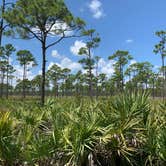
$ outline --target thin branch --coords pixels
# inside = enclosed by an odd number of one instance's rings
[[[59,38],[59,39],[52,43],[47,46],[46,45],[46,49],[47,49],[52,46],[56,45],[58,43],[63,39],[65,38],[65,37],[64,33],[63,36]]]
[[[13,39],[24,39],[21,37],[13,37]],[[36,37],[34,36],[30,37],[27,38],[29,40],[30,39],[34,39]],[[26,39],[26,38],[25,38],[25,39]]]
[[[45,32],[48,33],[52,30],[51,29],[56,22],[55,20],[50,26],[48,30]]]
[[[61,41],[62,39],[69,38],[81,37],[85,35],[75,35],[65,36],[63,32],[63,36],[54,42],[48,45],[46,48],[47,49],[52,46],[55,45]]]
[[[12,5],[15,3],[9,2],[4,4],[5,6]]]
[[[9,25],[10,27],[10,24],[6,24],[2,29],[3,32]]]
[[[20,26],[25,29],[34,35],[34,37],[40,41],[41,43],[42,41],[42,39],[38,36],[36,36],[38,35],[34,33],[30,28],[25,26]]]

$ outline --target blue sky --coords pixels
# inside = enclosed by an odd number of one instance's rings
[[[155,35],[156,30],[165,30],[166,10],[166,0],[76,0],[65,0],[68,7],[72,12],[76,16],[78,16],[85,20],[87,24],[87,28],[94,28],[100,34],[101,40],[100,46],[94,50],[94,54],[102,57],[100,64],[100,71],[105,73],[110,76],[113,71],[111,62],[107,60],[107,57],[113,54],[117,50],[128,50],[133,57],[135,61],[147,61],[151,62],[154,66],[160,66],[161,62],[160,56],[153,53],[154,44],[158,43],[159,39]],[[56,63],[62,67],[67,67],[71,68],[74,73],[82,67],[76,62],[82,57],[75,55],[77,50],[75,46],[79,46],[83,44],[84,40],[80,38],[75,39],[66,39],[57,45],[50,48],[47,53],[47,66],[50,66],[54,63]],[[26,49],[30,50],[35,56],[39,65],[39,66],[34,68],[28,75],[32,78],[36,74],[40,73],[41,67],[41,54],[40,45],[38,41],[34,40],[14,40],[10,38],[3,38],[3,44],[8,43],[13,43],[17,50],[22,49]],[[21,73],[21,69],[15,59],[13,54],[12,63],[16,66],[18,75]]]

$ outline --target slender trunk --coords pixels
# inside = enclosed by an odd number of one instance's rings
[[[66,96],[65,95],[65,79],[63,79],[62,84],[62,97]]]
[[[60,96],[59,95],[58,87],[59,88],[58,83],[57,82],[56,89],[56,97]]]
[[[1,70],[1,77],[0,90],[0,98],[2,98],[2,82],[3,76],[3,72]]]
[[[92,99],[92,72],[90,68],[90,74],[89,72],[90,77],[89,84],[89,94]]]
[[[1,18],[0,25],[0,47],[2,43],[2,39],[4,27],[3,28],[4,24],[4,20],[5,19]],[[4,13],[5,11],[5,0],[2,0],[2,6],[1,10],[2,9],[1,13],[1,17]]]
[[[96,97],[98,100],[98,62],[97,60],[96,73]]]
[[[98,99],[99,94],[98,83],[98,79],[97,77],[96,88],[96,98]]]
[[[53,96],[58,97],[58,87],[57,80],[55,80],[54,85],[55,91],[55,95]]]
[[[22,91],[23,94],[23,98],[24,100],[26,96],[25,91],[25,86],[26,72],[26,65],[24,65],[23,72],[23,88],[22,86],[23,90],[22,88],[23,92]]]
[[[133,91],[132,83],[131,76],[131,72],[129,72],[129,90],[131,94]]]
[[[2,80],[1,91],[1,95],[3,98],[3,93],[4,81],[5,74],[3,70],[2,75]]]
[[[165,98],[165,89],[166,85],[164,84],[166,84],[166,80],[165,67],[164,60],[164,56],[162,54],[162,62],[163,76],[163,93],[162,95],[163,99],[164,102]]]
[[[78,82],[77,82],[76,86],[75,90],[76,88],[76,95],[78,96],[79,95],[79,91]]]
[[[6,87],[7,85],[6,90],[6,97],[8,100],[8,93],[9,89],[8,91],[9,87],[9,84],[8,86],[9,82],[9,58],[8,56],[7,63],[7,83]]]
[[[2,45],[2,41],[3,31],[3,26],[4,22],[3,18],[1,18],[0,23],[0,47]],[[1,16],[2,16],[5,10],[5,0],[2,0],[2,4],[1,8],[2,6],[1,11]],[[3,76],[2,75],[1,81],[2,79],[1,83],[0,92],[0,97],[4,96],[3,95],[3,91],[2,93],[3,89],[3,82],[2,84],[3,80]],[[2,74],[3,75],[3,72],[1,72]]]
[[[8,67],[7,68],[7,77],[6,75],[7,79],[6,83],[7,81],[6,90],[6,97],[8,100],[8,91],[9,87],[8,83],[9,85],[9,80]]]
[[[148,88],[148,81],[146,79],[145,84],[145,90],[149,89]]]
[[[44,39],[42,43],[42,59],[43,57],[42,62],[42,75],[41,90],[41,105],[44,106],[45,100],[45,74],[46,70],[45,72],[46,68],[46,39]]]
[[[67,84],[67,77],[65,80],[65,84],[64,89],[65,87],[65,91],[64,94],[65,92],[65,97],[69,96],[68,95]],[[70,88],[69,87],[69,89],[70,89]]]
[[[80,93],[80,95],[81,93],[83,97],[85,93],[84,91],[84,87],[81,83],[80,88],[81,86]]]
[[[120,91],[123,92],[124,81],[123,78],[123,68],[121,64],[120,65],[120,69],[119,67],[120,73]]]
[[[155,79],[153,77],[152,83],[153,95],[153,100],[155,96],[155,84],[154,86],[155,82]]]
[[[13,78],[11,78],[11,89],[12,87],[11,91],[11,95],[13,95]]]
[[[89,67],[89,95],[92,99],[93,94],[92,96],[92,72],[91,59],[91,52],[90,48],[88,48],[89,62],[90,62]]]

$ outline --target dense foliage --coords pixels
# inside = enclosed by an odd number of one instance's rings
[[[119,97],[105,98],[99,98],[98,101],[94,99],[92,100],[78,96],[75,98],[58,98],[56,99],[48,98],[45,107],[40,107],[36,101],[31,99],[23,103],[19,101],[11,101],[1,100],[0,103],[0,165],[38,165],[42,166],[53,165],[74,165],[72,166],[99,165],[115,166],[124,165],[155,165],[153,166],[159,165],[164,166],[166,159],[166,153],[165,149],[166,145],[166,103],[161,103],[158,101],[151,101],[147,93],[131,94],[127,92]]]

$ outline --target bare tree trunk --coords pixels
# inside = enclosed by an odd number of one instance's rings
[[[1,78],[0,91],[0,97],[2,97],[2,87],[3,89],[2,84],[3,76],[3,72],[1,70]]]
[[[120,75],[120,83],[119,81],[120,86],[121,87],[119,87],[121,92],[123,92],[124,87],[124,83],[123,72],[123,68],[121,64],[120,65],[119,69]]]
[[[98,99],[98,61],[97,59],[96,70],[96,99]]]
[[[89,67],[89,95],[92,99],[93,94],[92,93],[92,72],[91,59],[91,52],[90,48],[88,48],[89,62],[90,62]]]
[[[153,100],[155,96],[155,88],[154,90],[155,86],[154,88],[155,84],[155,78],[153,76],[152,83],[152,90]]]
[[[0,23],[0,47],[2,45],[2,41],[3,31],[3,26],[4,22],[3,18],[1,18]],[[4,96],[3,95],[3,72],[1,72],[2,74],[1,82],[0,93],[0,97]],[[5,10],[5,0],[2,0],[2,5],[1,12],[1,16],[2,16]]]
[[[6,97],[8,100],[8,96],[9,86],[9,79],[8,70],[8,66],[7,68],[7,73],[6,80],[7,78],[6,83],[7,83],[6,88]]]
[[[2,39],[4,28],[4,20],[5,19],[1,18],[0,25],[0,47],[2,43]],[[1,17],[4,13],[5,11],[5,0],[2,0],[2,4],[1,13]]]
[[[6,73],[2,72],[2,76],[1,89],[1,97],[3,97],[4,84],[4,80],[5,74]]]
[[[6,87],[7,85],[6,90],[6,97],[8,100],[8,96],[9,86],[9,70],[8,72],[9,68],[9,58],[8,56],[7,63],[7,83]]]
[[[12,86],[11,93],[9,94],[13,95],[13,78],[11,78],[11,88]]]
[[[25,99],[26,95],[25,92],[26,94],[25,90],[25,86],[26,74],[26,65],[24,65],[23,74],[23,88],[22,86],[23,90],[22,88],[23,92],[22,91],[23,95],[23,99]]]
[[[166,82],[166,78],[165,67],[164,60],[164,56],[162,54],[162,63],[163,77],[163,93],[162,95],[163,99],[164,102],[165,98],[165,92],[166,88],[165,90],[166,84],[165,86]]]
[[[42,75],[41,90],[41,105],[44,106],[45,100],[45,74],[46,70],[45,72],[46,68],[46,45],[45,47],[46,43],[46,41],[44,38],[44,41],[42,43],[42,58],[43,56],[42,65]]]

